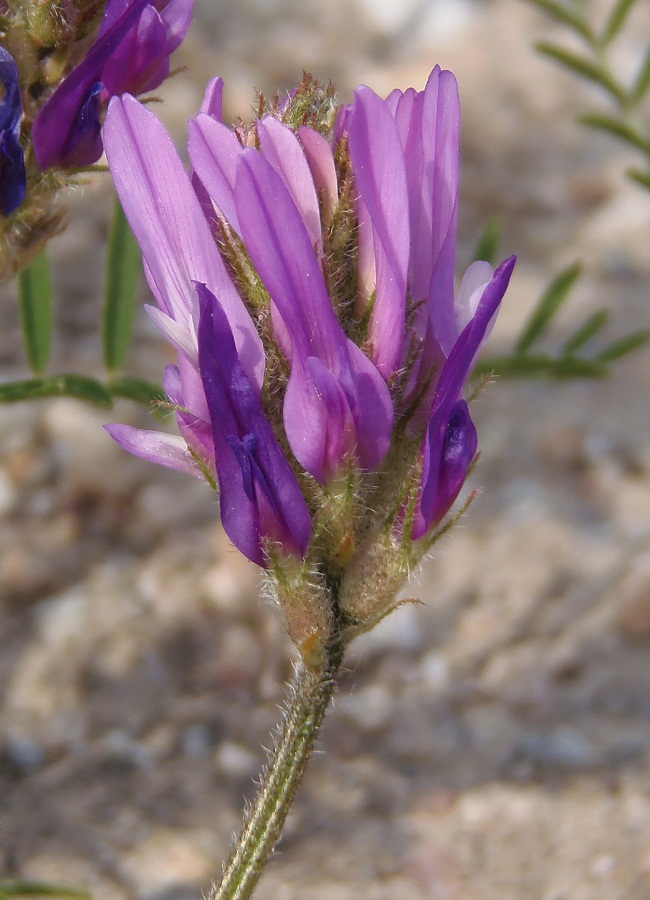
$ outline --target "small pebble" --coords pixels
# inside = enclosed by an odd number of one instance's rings
[[[255,754],[242,744],[227,740],[220,743],[216,752],[216,764],[226,777],[235,778],[253,777],[259,767],[259,761]]]
[[[11,736],[8,741],[6,750],[9,761],[20,771],[25,774],[30,773],[40,768],[44,764],[45,758],[45,754],[43,749],[40,744],[29,738],[22,736]]]
[[[183,754],[190,759],[202,759],[207,757],[210,753],[212,748],[213,742],[210,730],[207,725],[200,723],[188,727],[184,731],[182,737]]]
[[[560,726],[547,735],[539,735],[531,736],[525,739],[522,747],[523,751],[533,762],[544,765],[572,769],[585,768],[594,765],[597,761],[597,753],[595,745],[579,730],[570,726]]]

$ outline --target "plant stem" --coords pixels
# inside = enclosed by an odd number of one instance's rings
[[[335,686],[335,678],[341,663],[343,648],[338,641],[330,647],[326,665],[316,671],[301,663],[296,667],[294,679],[290,686],[281,727],[260,780],[260,788],[252,806],[247,810],[243,828],[232,854],[223,870],[221,883],[212,887],[208,900],[245,900],[251,896],[266,861],[280,837],[288,812],[310,756]]]

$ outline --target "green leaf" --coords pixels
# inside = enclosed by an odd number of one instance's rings
[[[579,329],[570,336],[563,346],[562,351],[562,355],[569,355],[574,353],[581,348],[607,324],[609,318],[609,314],[607,310],[600,310],[589,317]]]
[[[615,38],[622,28],[629,13],[638,0],[618,0],[611,11],[601,36],[601,42],[602,46],[607,46]]]
[[[640,184],[645,188],[650,190],[650,172],[645,172],[642,170],[634,168],[630,168],[625,173],[628,178]]]
[[[109,387],[113,396],[117,396],[132,400],[142,404],[150,406],[156,403],[169,403],[168,397],[161,386],[145,380],[133,377],[121,377],[111,381]]]
[[[138,245],[118,200],[116,200],[112,227],[109,240],[104,313],[104,357],[106,366],[109,371],[115,371],[122,365],[131,341],[136,302],[136,295],[141,256]]]
[[[551,283],[544,292],[527,325],[524,329],[515,346],[515,353],[522,353],[526,351],[541,337],[568,294],[571,288],[581,273],[581,266],[576,263],[559,274]]]
[[[596,361],[572,356],[554,357],[542,354],[514,354],[506,357],[487,358],[479,361],[472,374],[474,376],[479,376],[491,373],[501,377],[510,378],[531,378],[548,377],[558,379],[593,378],[604,377],[608,372],[607,367],[603,361]]]
[[[500,225],[497,217],[493,217],[487,222],[475,249],[473,257],[473,261],[484,260],[488,262],[493,266],[495,265],[500,238]]]
[[[636,103],[641,101],[650,87],[650,46],[648,46],[644,60],[638,72],[633,85],[630,91],[630,97]]]
[[[594,360],[603,363],[608,363],[618,359],[632,352],[650,342],[650,330],[646,330],[633,333],[609,346],[602,351],[595,355]]]
[[[575,73],[601,86],[606,90],[623,106],[627,103],[627,96],[624,90],[616,81],[600,64],[557,45],[543,41],[535,43],[535,48],[541,53],[558,62]]]
[[[596,114],[585,114],[581,115],[576,119],[582,124],[589,127],[607,132],[650,155],[650,141],[641,134],[634,128],[623,121],[606,115]]]
[[[53,322],[52,303],[52,291],[48,260],[44,250],[19,276],[19,298],[23,333],[27,358],[30,366],[35,374],[40,374],[45,368],[49,360]]]
[[[96,405],[110,408],[113,404],[113,399],[111,394],[104,385],[88,377],[72,374],[66,374],[47,378],[33,379],[0,384],[0,402],[15,402],[49,397],[68,396],[88,401]]]
[[[28,896],[47,897],[56,897],[67,900],[90,900],[92,894],[88,891],[60,885],[38,882],[15,880],[17,881],[0,881],[0,898],[9,897],[24,897]]]
[[[591,28],[587,21],[576,11],[552,0],[527,0],[533,5],[540,9],[551,18],[558,22],[568,26],[587,40],[592,43],[594,36]]]

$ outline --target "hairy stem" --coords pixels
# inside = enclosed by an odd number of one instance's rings
[[[316,671],[301,664],[296,667],[294,679],[290,686],[282,723],[267,765],[262,774],[258,794],[246,815],[243,828],[230,858],[224,867],[220,884],[212,887],[208,900],[245,900],[251,896],[267,859],[279,839],[296,791],[310,757],[324,716],[331,698],[342,656],[342,645],[337,641],[330,649],[326,666]]]

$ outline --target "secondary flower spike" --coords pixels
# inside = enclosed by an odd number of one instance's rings
[[[182,41],[190,25],[194,0],[109,0],[97,38],[82,61],[64,80],[36,116],[33,131],[34,149],[41,168],[56,166],[64,167],[88,165],[97,161],[103,152],[101,133],[101,112],[110,97],[127,92],[137,94],[157,88],[169,74],[169,57]]]
[[[26,188],[26,175],[23,150],[19,142],[22,113],[22,102],[20,93],[19,76],[17,65],[9,52],[0,46],[0,77],[4,90],[4,95],[0,102],[0,207],[3,215],[8,216],[18,208],[24,200]]]
[[[385,612],[405,569],[417,562],[462,488],[479,443],[463,388],[492,325],[515,265],[512,257],[494,271],[485,261],[472,264],[455,291],[460,109],[455,77],[435,67],[423,91],[395,91],[385,100],[363,85],[348,106],[337,106],[333,93],[308,77],[287,99],[263,103],[257,120],[231,128],[222,121],[222,82],[216,78],[209,85],[201,111],[189,124],[190,178],[156,117],[130,97],[111,100],[104,133],[109,163],[123,206],[142,248],[148,279],[158,303],[151,316],[179,351],[179,364],[167,370],[165,384],[187,452],[176,437],[110,425],[111,434],[130,451],[174,468],[192,470],[220,487],[222,522],[232,541],[253,561],[275,572],[291,559],[306,559],[304,591],[319,583],[338,584],[353,570],[368,587],[343,605],[358,625]]]

